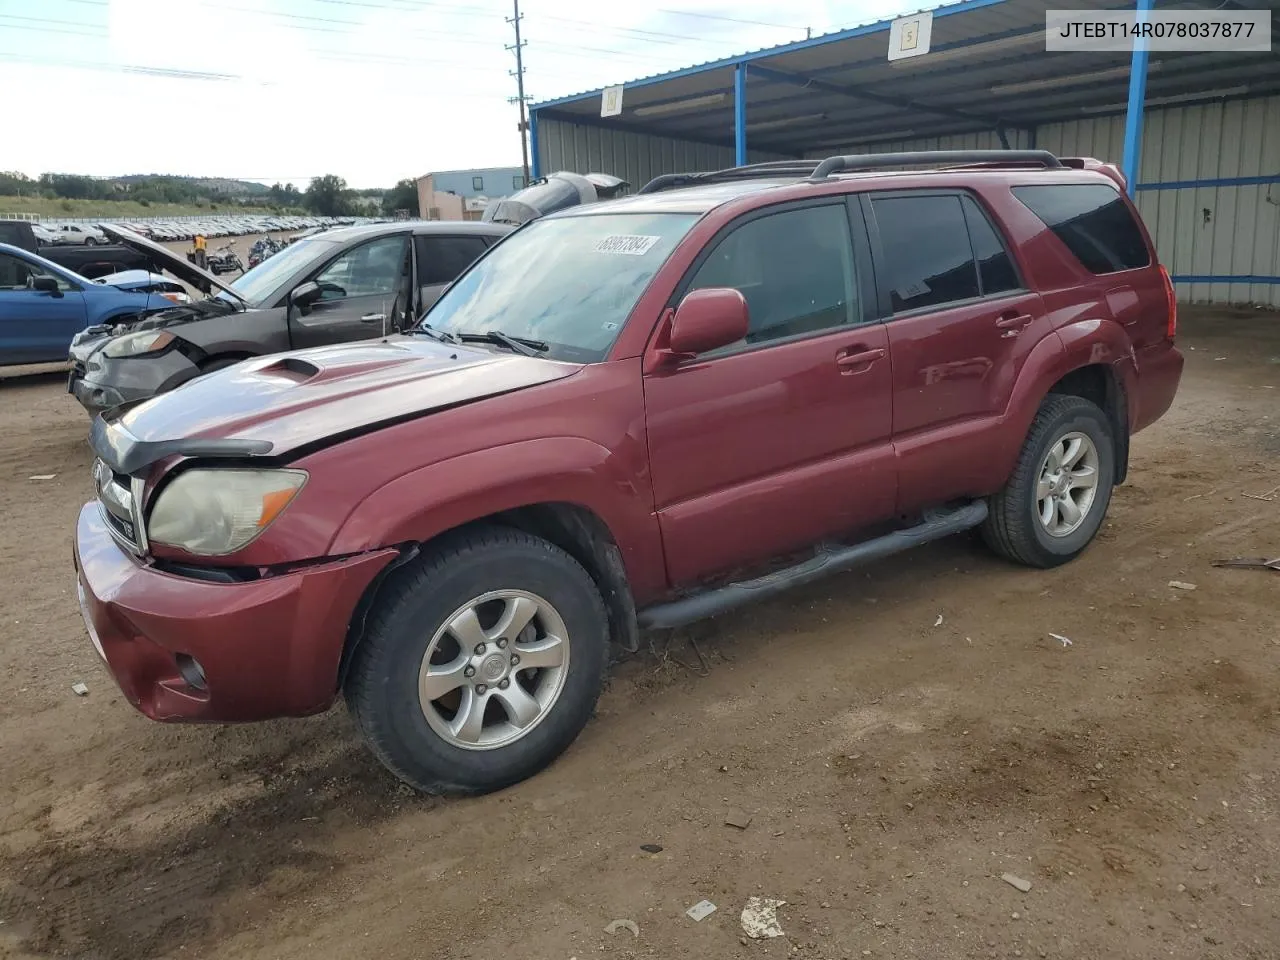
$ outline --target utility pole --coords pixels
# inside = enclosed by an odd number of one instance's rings
[[[519,9],[519,0],[513,0],[513,18],[507,18],[507,22],[513,24],[515,33],[515,44],[506,48],[514,51],[516,59],[516,70],[511,73],[516,77],[518,94],[516,98],[510,98],[509,101],[517,102],[519,107],[519,129],[521,136],[524,183],[528,184],[530,177],[530,167],[528,133],[529,125],[526,116],[526,97],[524,89],[524,73],[522,51],[525,44],[522,40],[520,26],[522,18]]]

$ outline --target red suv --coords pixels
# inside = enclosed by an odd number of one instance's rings
[[[641,628],[674,627],[832,572],[973,527],[999,555],[1038,568],[1071,561],[1092,541],[1128,465],[1129,438],[1168,410],[1181,377],[1172,287],[1114,167],[1031,150],[841,157],[658,179],[631,197],[569,209],[534,221],[502,240],[456,281],[409,335],[252,359],[93,422],[97,499],[80,512],[74,556],[88,632],[129,700],[150,718],[172,721],[246,721],[323,712],[341,692],[373,751],[394,774],[422,791],[487,792],[535,774],[569,745],[592,714],[613,645],[635,650]]]

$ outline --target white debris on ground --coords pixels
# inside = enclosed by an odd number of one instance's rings
[[[1004,873],[1000,879],[1024,893],[1029,892],[1032,888],[1031,882],[1023,879],[1011,873]]]
[[[686,915],[698,923],[717,910],[716,905],[707,900],[703,900],[693,906],[686,911]]]
[[[745,935],[755,940],[775,938],[784,936],[784,932],[780,926],[777,915],[778,908],[785,905],[786,901],[753,896],[749,898],[741,913],[741,925]]]
[[[639,934],[639,930],[638,926],[634,921],[627,919],[615,919],[608,924],[604,929],[606,933],[613,935],[622,929],[630,930],[634,937],[638,938]]]

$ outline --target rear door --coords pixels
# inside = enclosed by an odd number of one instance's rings
[[[995,441],[1017,377],[1032,346],[1052,331],[1039,296],[1026,288],[1015,263],[992,218],[975,196],[963,191],[920,190],[870,194],[866,200],[876,258],[881,310],[886,319],[893,372],[893,442],[899,458],[899,511],[908,512],[953,498],[979,494],[987,463],[984,443]]]
[[[674,582],[687,583],[739,565],[754,563],[891,516],[894,507],[896,474],[891,443],[891,380],[886,329],[874,316],[870,260],[860,208],[842,198],[760,210],[730,225],[713,242],[680,292],[711,287],[734,287],[747,299],[751,320],[746,340],[647,375],[644,384],[652,481],[669,575]]]
[[[397,233],[361,243],[346,250],[317,271],[309,278],[321,286],[321,297],[304,312],[295,311],[291,321],[290,335],[293,346],[299,348],[374,338],[404,328],[411,319],[411,265],[408,233]]]
[[[491,237],[432,234],[415,235],[414,241],[417,258],[417,271],[421,311],[425,311],[434,304],[446,287],[487,250]]]
[[[37,265],[10,254],[0,253],[0,365],[65,361],[74,335],[86,326],[86,313],[83,295],[75,285],[61,276],[46,273]],[[58,283],[59,289],[57,294],[31,289],[31,281],[37,276],[52,276]]]

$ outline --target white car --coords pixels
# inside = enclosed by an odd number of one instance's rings
[[[108,243],[107,238],[96,226],[82,224],[61,224],[58,229],[60,243],[71,245],[95,245]]]

